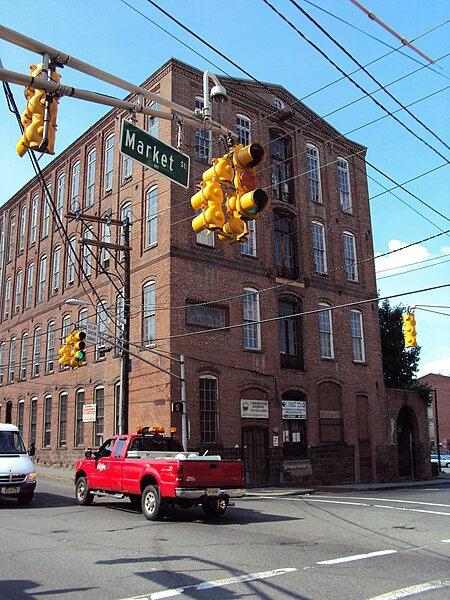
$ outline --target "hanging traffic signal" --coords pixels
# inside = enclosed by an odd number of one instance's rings
[[[73,349],[70,354],[71,355],[70,366],[75,369],[81,366],[86,359],[86,351],[85,353],[86,344],[84,341],[86,337],[85,332],[79,330],[75,330],[71,335],[73,345]]]
[[[43,153],[54,154],[54,146],[56,130],[56,120],[58,104],[58,97],[49,95],[45,90],[38,90],[31,86],[25,89],[25,97],[27,101],[26,108],[21,117],[21,121],[24,128],[23,134],[16,146],[16,150],[21,158],[29,149],[38,151]],[[35,78],[39,78],[43,70],[43,63],[30,66],[30,75]],[[60,75],[53,70],[49,73],[52,81],[59,83],[60,79]]]
[[[236,191],[236,210],[241,219],[248,220],[258,219],[263,211],[267,209],[270,203],[269,198],[265,191],[257,187],[256,167],[266,156],[263,148],[260,144],[254,143],[244,147],[240,145],[235,146],[233,153],[233,164],[235,169],[234,182],[234,187]]]
[[[403,332],[404,336],[405,348],[417,347],[416,332],[416,323],[414,314],[407,312],[403,316]]]
[[[229,157],[226,156],[219,159],[214,158],[212,167],[203,173],[201,185],[201,189],[191,197],[191,204],[194,210],[198,211],[200,208],[202,212],[195,217],[192,222],[192,227],[195,233],[198,233],[205,229],[209,231],[221,230],[225,222],[225,216],[223,212],[222,206],[224,195],[221,185],[231,185],[232,175],[233,171]]]
[[[71,358],[70,357],[71,353],[71,349],[70,344],[66,343],[61,346],[58,352],[59,352],[60,357],[58,361],[59,364],[69,366]]]
[[[242,219],[237,209],[237,196],[236,191],[232,193],[227,193],[226,209],[228,220],[224,225],[221,232],[218,233],[218,236],[221,241],[227,241],[231,243],[238,241],[246,241],[248,234],[248,230],[246,224]]]

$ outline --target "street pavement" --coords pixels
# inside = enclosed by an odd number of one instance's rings
[[[437,478],[415,481],[407,480],[389,483],[362,483],[322,486],[300,487],[274,487],[252,488],[246,490],[246,497],[257,496],[282,496],[305,495],[317,493],[336,493],[356,491],[366,492],[371,490],[392,489],[412,489],[445,485],[450,486],[450,469],[444,469]],[[56,480],[64,481],[70,483],[74,483],[74,472],[69,469],[54,467],[49,467],[37,464],[35,466],[38,477],[44,477]]]

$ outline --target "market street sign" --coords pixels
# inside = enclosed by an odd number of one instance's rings
[[[128,121],[123,120],[122,123],[120,152],[130,158],[138,162],[175,182],[183,187],[188,188],[189,182],[190,158],[169,145],[165,144],[145,131],[135,126]]]

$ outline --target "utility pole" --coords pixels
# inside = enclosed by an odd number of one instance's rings
[[[124,261],[123,309],[123,317],[124,321],[122,330],[123,334],[121,342],[121,386],[122,408],[122,420],[120,433],[127,434],[129,425],[129,382],[131,362],[129,352],[130,328],[130,305],[131,293],[130,272],[131,268],[130,255],[130,224],[129,217],[127,216],[123,219]]]

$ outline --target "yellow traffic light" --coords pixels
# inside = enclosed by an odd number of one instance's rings
[[[404,336],[405,348],[417,347],[416,332],[416,323],[415,319],[414,314],[407,312],[403,316],[403,332]]]
[[[54,148],[56,129],[56,120],[58,104],[58,98],[55,96],[51,96],[43,90],[39,90],[30,86],[24,91],[27,102],[27,106],[21,117],[21,121],[24,128],[23,134],[16,146],[16,150],[21,158],[30,149],[49,154],[54,154]],[[39,78],[43,70],[43,66],[41,62],[39,65],[30,65],[30,74],[32,77]],[[52,81],[59,82],[61,76],[53,70],[51,76]]]
[[[204,228],[210,231],[221,230],[225,222],[225,217],[222,206],[224,195],[221,185],[231,185],[232,176],[233,170],[231,164],[230,158],[224,157],[219,159],[214,158],[212,167],[203,173],[201,185],[201,189],[191,197],[191,205],[197,212],[200,208],[202,212],[195,217],[192,222],[192,227],[195,233],[200,233]]]
[[[73,349],[70,354],[71,358],[70,362],[70,366],[75,369],[81,366],[86,359],[86,353],[85,351],[86,345],[84,341],[86,337],[85,332],[79,330],[75,330],[71,335],[73,345]]]
[[[235,191],[234,193],[227,194],[226,209],[228,220],[224,225],[221,232],[218,233],[218,236],[221,241],[227,241],[231,243],[238,241],[246,241],[248,234],[248,230],[246,224],[242,219],[237,209],[237,195]]]
[[[265,155],[264,150],[260,144],[254,143],[244,147],[240,145],[235,146],[233,154],[233,164],[235,168],[234,185],[236,192],[236,210],[242,219],[247,220],[253,220],[259,218],[262,212],[267,209],[270,203],[268,196],[264,190],[257,188],[257,180],[255,167],[264,159]]]
[[[65,343],[60,348],[58,352],[59,352],[60,357],[58,361],[59,365],[66,365],[66,366],[70,365],[70,357],[71,349],[69,344]]]

